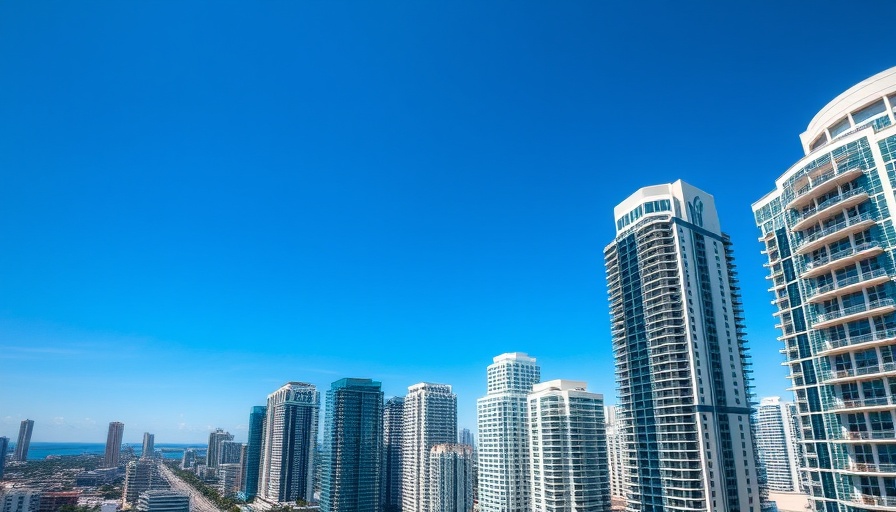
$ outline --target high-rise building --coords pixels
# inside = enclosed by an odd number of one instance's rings
[[[230,440],[231,441],[223,441],[219,447],[219,464],[225,464],[240,463],[240,459],[242,451],[243,444],[241,443]]]
[[[34,424],[34,420],[26,419],[21,422],[15,451],[13,460],[20,461],[26,461],[30,444]]]
[[[256,496],[258,492],[259,477],[261,465],[262,451],[262,447],[264,436],[265,421],[267,410],[267,406],[253,406],[249,419],[248,440],[246,455],[246,467],[243,480],[243,491],[247,500],[250,500]]]
[[[382,460],[383,420],[383,395],[380,382],[369,379],[346,378],[334,382],[326,394],[326,416],[322,457],[320,512],[381,512],[380,473]]]
[[[402,459],[402,512],[430,512],[430,490],[428,485],[429,477],[431,448],[437,444],[454,443],[457,438],[457,400],[450,385],[427,383],[419,383],[409,387],[405,398],[403,410]]]
[[[242,466],[238,463],[226,463],[222,462],[217,468],[218,482],[219,486],[218,489],[222,496],[228,496],[236,495],[240,490],[240,486],[242,478]]]
[[[9,439],[6,437],[0,437],[0,480],[3,480],[6,458],[6,454],[8,450],[8,445]]]
[[[473,465],[472,446],[465,444],[439,444],[432,447],[430,456],[429,487],[431,493],[430,512],[472,512],[474,504],[473,499],[473,483],[472,479]]]
[[[752,206],[768,261],[770,290],[778,310],[775,314],[790,374],[806,453],[805,476],[815,510],[896,510],[896,445],[894,439],[896,344],[896,293],[893,251],[896,247],[893,213],[896,209],[896,117],[896,68],[890,68],[849,88],[821,109],[800,136],[804,155],[776,180],[772,191]]]
[[[464,428],[459,432],[458,439],[458,444],[463,444],[472,447],[474,446],[474,440],[472,432],[468,428]]]
[[[197,460],[196,453],[196,449],[185,449],[182,458],[181,468],[185,470],[190,470],[194,468]]]
[[[606,433],[607,441],[607,456],[610,482],[609,483],[611,497],[624,499],[625,495],[624,480],[624,430],[618,422],[618,412],[616,406],[607,406],[605,409]]]
[[[109,468],[118,466],[120,462],[121,448],[124,428],[124,424],[120,422],[110,422],[108,428],[107,439],[105,448],[104,467]]]
[[[149,433],[145,431],[143,438],[143,442],[142,449],[141,458],[154,458],[154,434]]]
[[[528,395],[530,457],[529,468],[532,512],[572,512],[585,511],[606,512],[610,511],[609,480],[603,399],[602,395],[586,391],[586,382],[553,380],[535,385]]]
[[[216,468],[221,462],[223,454],[222,446],[224,442],[233,441],[233,435],[218,427],[215,431],[210,433],[209,436],[208,446],[206,456],[206,466],[209,468]]]
[[[793,437],[791,411],[790,404],[781,401],[779,396],[762,398],[758,407],[756,436],[760,460],[765,470],[769,491],[796,492],[800,490],[800,482],[798,470],[798,463],[799,459],[796,446],[796,441]]]
[[[477,416],[479,437],[478,454],[478,496],[480,511],[485,512],[526,512],[530,511],[527,395],[540,379],[540,370],[535,359],[524,353],[515,352],[502,354],[493,358],[493,363],[487,367],[487,395],[477,400]]]
[[[639,189],[615,208],[616,237],[605,249],[620,417],[625,432],[626,498],[628,511],[758,511],[767,506],[767,490],[759,484],[758,462],[751,419],[750,364],[745,340],[743,311],[729,237],[721,231],[713,197],[681,181]]]
[[[393,397],[386,401],[383,412],[383,461],[381,475],[382,480],[381,487],[383,508],[384,512],[400,512],[402,506],[401,493],[402,479],[401,456],[403,425],[403,417],[404,397]]]
[[[169,488],[168,483],[161,474],[158,468],[156,461],[151,459],[140,459],[127,462],[124,483],[122,494],[123,507],[135,506],[141,493],[151,490],[165,490]]]
[[[168,490],[151,490],[140,493],[136,508],[138,512],[190,512],[190,496],[180,492]]]
[[[289,382],[268,396],[258,496],[269,502],[293,502],[299,499],[310,502],[313,498],[313,457],[317,436],[317,430],[320,401],[319,393],[314,385],[300,382]]]

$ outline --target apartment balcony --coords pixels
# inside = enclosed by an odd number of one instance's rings
[[[847,400],[841,399],[834,399],[832,406],[832,411],[841,412],[852,412],[860,410],[873,409],[890,409],[896,404],[893,397],[888,396],[881,397],[858,399],[851,399]],[[861,434],[859,431],[853,434]]]
[[[876,221],[872,213],[866,212],[845,219],[837,223],[815,232],[805,237],[800,243],[796,249],[796,254],[806,254],[844,237],[848,235],[860,232],[875,224]]]
[[[889,429],[891,430],[866,431],[854,432],[851,431],[843,432],[839,438],[834,438],[834,440],[843,441],[858,441],[881,440],[886,440],[891,441],[896,440],[896,430]]]
[[[850,462],[847,467],[847,471],[858,473],[873,473],[896,474],[896,464],[892,464],[888,463],[884,464],[862,463]]]
[[[865,335],[852,336],[824,341],[824,349],[819,351],[818,355],[831,355],[857,349],[866,349],[874,346],[888,344],[896,341],[896,329],[876,331]]]
[[[825,384],[829,384],[844,380],[850,380],[862,378],[875,377],[884,374],[890,374],[896,372],[896,363],[891,362],[879,363],[876,365],[864,367],[839,370],[832,370],[829,375],[825,380]],[[851,402],[859,402],[859,400],[855,400]]]
[[[800,214],[797,222],[791,229],[794,231],[799,231],[810,227],[816,223],[829,217],[833,214],[847,208],[860,204],[869,198],[869,194],[864,189],[855,189],[839,194],[824,201],[813,208]]]
[[[804,279],[815,277],[831,271],[876,255],[882,253],[883,250],[878,242],[869,242],[835,252],[825,257],[812,260],[806,264],[806,271],[800,277]]]
[[[831,312],[818,314],[815,322],[812,327],[815,329],[820,329],[872,316],[888,313],[896,310],[896,306],[892,298],[884,298],[869,303],[859,304]]]
[[[864,506],[861,508],[872,507],[877,507],[876,510],[896,510],[896,497],[889,497],[869,495],[857,493],[843,501]]]
[[[810,203],[812,199],[816,198],[836,188],[840,185],[856,179],[864,173],[864,169],[858,168],[843,170],[832,168],[831,169],[819,175],[809,179],[809,183],[804,186],[795,192],[793,199],[784,207],[787,209],[800,209],[805,205]]]
[[[843,279],[817,288],[809,293],[808,303],[820,303],[838,296],[843,295],[881,284],[891,280],[891,277],[885,269],[875,269],[861,274]]]

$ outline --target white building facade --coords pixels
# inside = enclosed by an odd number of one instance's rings
[[[766,506],[765,491],[759,484],[760,474],[751,420],[749,361],[744,334],[743,314],[730,240],[721,230],[712,196],[681,181],[639,189],[615,208],[616,237],[605,249],[620,418],[625,438],[625,480],[627,511],[672,511],[757,512]]]
[[[586,382],[554,380],[534,385],[528,396],[529,462],[531,505],[531,512],[609,512],[610,506],[609,477],[603,399],[602,395],[586,391]]]
[[[757,414],[757,444],[761,463],[765,469],[768,487],[770,491],[790,492],[800,492],[800,480],[798,468],[799,456],[797,448],[797,441],[794,436],[792,412],[791,404],[781,401],[779,397],[766,397],[761,399]]]
[[[432,447],[438,444],[455,443],[457,436],[457,399],[450,385],[427,383],[419,383],[409,387],[404,401],[403,416],[401,462],[402,480],[401,499],[403,512],[430,512],[432,500],[429,484],[430,458]]]
[[[800,137],[804,155],[776,180],[772,191],[752,206],[768,268],[769,291],[778,310],[775,315],[793,388],[806,460],[801,470],[815,509],[830,511],[875,510],[896,511],[896,448],[894,422],[896,411],[896,272],[893,253],[896,248],[896,228],[893,221],[896,202],[896,68],[892,68],[860,82],[836,97],[817,113]]]
[[[625,498],[624,479],[624,456],[625,452],[624,447],[624,431],[619,423],[617,406],[607,406],[605,410],[606,433],[607,443],[607,456],[608,460],[610,493],[611,497],[620,498]]]
[[[528,512],[530,507],[529,478],[528,471],[529,463],[527,396],[533,385],[540,381],[540,370],[535,359],[524,353],[516,352],[497,355],[487,369],[487,395],[477,400],[477,414],[479,441],[477,448],[478,466],[478,493],[479,507],[482,512]]]

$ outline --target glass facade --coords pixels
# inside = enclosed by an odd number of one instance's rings
[[[326,395],[326,415],[322,461],[320,512],[380,512],[380,479],[383,433],[383,395],[380,383],[369,379],[342,379],[333,383]]]
[[[247,450],[245,474],[243,478],[244,482],[242,487],[245,499],[249,500],[254,498],[258,493],[258,489],[259,475],[261,463],[262,445],[264,430],[264,424],[267,410],[267,406],[254,406],[249,417],[248,443]]]
[[[892,94],[896,89],[896,67],[858,84],[830,103],[842,109],[830,126],[819,126],[803,139],[828,139],[824,144],[812,145],[805,157],[778,179],[774,190],[752,207],[767,259],[769,290],[778,309],[775,315],[793,389],[804,458],[801,471],[816,510],[833,511],[896,510],[896,345],[896,288],[893,283],[896,236],[890,210],[896,206],[896,160]]]
[[[383,508],[384,512],[400,512],[402,504],[401,497],[402,470],[401,463],[401,450],[403,426],[404,397],[394,397],[385,402],[383,414],[383,450],[382,483],[381,487]]]

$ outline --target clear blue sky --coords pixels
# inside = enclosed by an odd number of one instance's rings
[[[108,421],[124,421],[126,442],[137,442],[148,429],[159,443],[205,441],[209,429],[220,425],[244,439],[249,410],[288,379],[313,382],[323,389],[342,376],[380,379],[388,397],[421,380],[453,384],[458,395],[460,427],[475,428],[475,399],[485,393],[485,368],[498,353],[524,350],[539,359],[544,377],[582,379],[613,403],[615,395],[602,250],[614,235],[613,206],[641,186],[683,179],[715,195],[723,226],[735,240],[759,395],[789,396],[750,207],[801,154],[798,135],[823,105],[853,84],[896,63],[886,23],[896,11],[893,2],[641,2],[9,2],[0,6],[0,435],[15,437],[21,418],[35,419],[34,441],[104,441]]]

